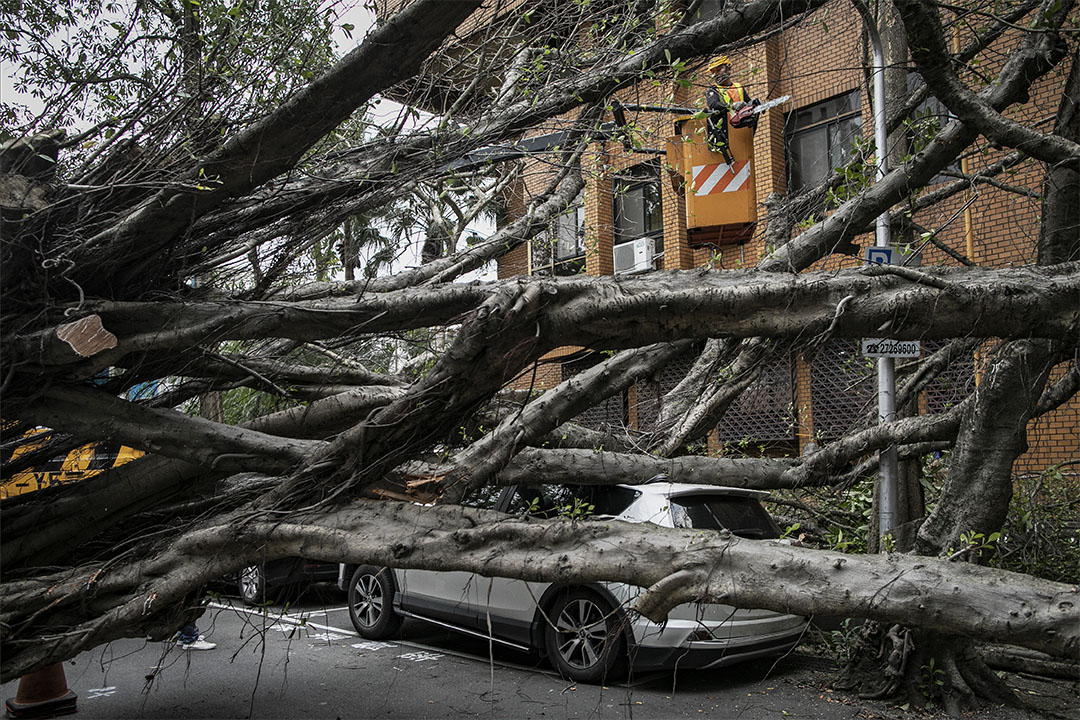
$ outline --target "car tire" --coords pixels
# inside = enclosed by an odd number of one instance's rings
[[[237,585],[240,597],[246,604],[254,606],[262,605],[270,601],[270,596],[267,586],[265,568],[261,565],[253,565],[242,568],[238,574]]]
[[[614,610],[611,604],[597,593],[586,588],[567,589],[559,596],[551,607],[545,629],[545,648],[551,663],[563,676],[577,682],[593,684],[616,679],[625,672],[627,655],[625,633],[621,630],[622,619]]]
[[[348,589],[348,599],[349,615],[354,627],[361,637],[374,640],[381,640],[393,636],[401,626],[402,618],[394,611],[393,604],[395,586],[392,571],[387,568],[377,568],[373,566],[360,566],[353,574]]]

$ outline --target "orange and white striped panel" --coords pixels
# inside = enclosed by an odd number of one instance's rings
[[[696,196],[702,196],[724,192],[733,192],[743,189],[750,175],[751,167],[750,161],[741,161],[731,165],[724,163],[701,165],[692,167],[692,188]]]

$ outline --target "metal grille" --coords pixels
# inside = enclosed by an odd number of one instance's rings
[[[848,340],[829,340],[815,352],[810,361],[811,410],[814,436],[821,440],[832,440],[843,436],[851,431],[865,426],[870,412],[876,402],[876,374],[873,361],[860,355],[858,341]]]
[[[607,432],[624,430],[627,425],[627,410],[626,393],[622,392],[603,401],[578,415],[573,421],[580,425],[595,430]],[[596,354],[588,354],[583,357],[566,361],[561,365],[561,377],[564,381],[592,367],[602,361],[603,357]]]
[[[975,371],[974,354],[967,353],[960,357],[954,357],[947,368],[934,379],[924,390],[927,412],[931,414],[942,413],[958,404],[975,390]],[[949,341],[923,341],[923,356],[927,356],[947,345]]]
[[[763,367],[758,377],[730,406],[717,427],[718,437],[721,442],[739,441],[745,439],[756,441],[775,441],[795,438],[796,425],[794,414],[794,383],[793,364],[790,354],[774,358]]]
[[[637,429],[646,432],[654,432],[657,425],[662,399],[675,388],[691,369],[698,355],[698,351],[690,351],[674,359],[663,368],[656,377],[638,382],[635,387],[636,402],[634,407],[637,423]]]

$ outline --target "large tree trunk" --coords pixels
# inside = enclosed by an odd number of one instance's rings
[[[633,607],[658,622],[677,604],[699,600],[803,614],[839,614],[913,626],[976,638],[993,638],[1068,659],[1080,655],[1080,610],[1073,587],[962,563],[914,556],[856,556],[738,538],[726,533],[705,533],[614,521],[522,520],[487,511],[456,507],[425,507],[410,503],[358,501],[333,512],[293,514],[287,522],[246,512],[229,514],[204,523],[158,547],[147,547],[138,557],[105,565],[95,563],[0,586],[4,681],[74,655],[98,644],[124,636],[168,637],[191,611],[192,589],[248,564],[287,555],[393,567],[473,571],[484,575],[575,584],[602,580],[621,581],[647,588]],[[61,636],[52,633],[57,626],[69,629]]]

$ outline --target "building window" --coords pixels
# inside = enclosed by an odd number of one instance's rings
[[[694,22],[698,22],[712,19],[720,16],[722,13],[726,4],[726,0],[702,0],[693,19]]]
[[[550,228],[530,241],[530,273],[536,275],[572,275],[585,272],[585,230],[583,197],[579,195],[570,208],[552,221]]]
[[[662,239],[663,223],[660,186],[659,182],[660,174],[659,166],[654,163],[647,163],[631,167],[615,180],[614,189],[614,244],[617,245],[648,236],[656,238],[656,252],[660,252]]]
[[[789,194],[795,194],[814,187],[823,181],[833,169],[840,167],[847,163],[853,155],[854,143],[861,135],[860,92],[856,90],[795,111],[788,116],[785,129],[789,173],[788,184]]]
[[[925,99],[916,106],[906,122],[907,150],[911,155],[923,150],[926,145],[938,135],[943,128],[956,118],[941,101],[934,96],[928,94]],[[909,94],[926,85],[920,74],[910,70],[907,75],[907,87]],[[961,166],[958,159],[946,167],[945,171],[949,173],[961,173]],[[954,179],[940,173],[930,180],[931,185]]]

